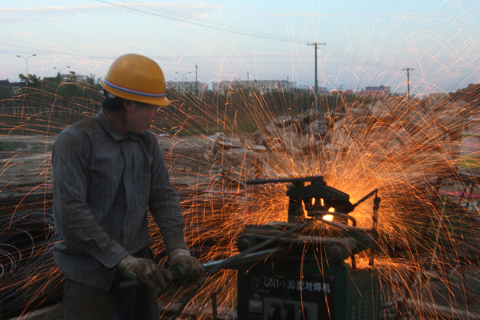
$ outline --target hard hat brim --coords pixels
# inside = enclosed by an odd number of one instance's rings
[[[159,106],[168,106],[170,103],[166,97],[166,93],[152,93],[133,90],[116,85],[106,80],[102,80],[100,83],[103,88],[114,95],[128,100],[135,101],[152,105]]]

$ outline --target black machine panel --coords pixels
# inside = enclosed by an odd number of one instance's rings
[[[269,268],[262,268],[257,266],[249,270],[248,275],[248,319],[256,320],[265,319],[272,320],[303,319],[307,320],[324,319],[334,319],[335,301],[335,280],[333,276],[325,276],[317,274],[303,274],[303,278],[300,282],[300,274],[285,272],[281,275],[276,274]]]

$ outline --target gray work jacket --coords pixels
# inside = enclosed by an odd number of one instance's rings
[[[114,275],[114,267],[125,257],[149,246],[148,219],[146,210],[147,204],[161,232],[168,252],[176,248],[186,249],[183,230],[185,225],[179,204],[179,198],[171,183],[161,150],[154,135],[148,129],[144,134],[136,135],[131,133],[124,135],[118,131],[108,119],[102,109],[97,115],[79,122],[63,130],[56,139],[52,152],[52,160],[54,171],[54,192],[53,209],[57,232],[63,240],[55,245],[54,256],[55,262],[67,278],[108,291],[112,283]]]

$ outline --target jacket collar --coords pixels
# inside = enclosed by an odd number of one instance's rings
[[[125,139],[126,138],[131,138],[132,140],[136,140],[138,141],[139,139],[135,134],[131,133],[129,133],[125,135],[120,132],[108,119],[104,111],[104,109],[102,109],[96,116],[100,124],[112,137],[115,141],[121,141]]]

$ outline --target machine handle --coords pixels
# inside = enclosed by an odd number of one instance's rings
[[[121,290],[125,290],[135,288],[143,285],[145,284],[141,281],[136,279],[137,278],[133,275],[126,275],[129,277],[133,279],[135,279],[134,280],[121,283],[120,288]],[[169,272],[172,276],[173,280],[177,280],[181,279],[182,275],[180,271],[176,270],[174,270]],[[171,283],[167,283],[167,288],[170,284]]]
[[[354,204],[353,205],[354,208],[358,206],[359,204],[363,202],[367,199],[374,194],[376,194],[378,192],[378,188],[375,189],[359,200]]]
[[[135,275],[134,275],[130,273],[126,273],[122,271],[122,274],[133,279],[130,281],[124,282],[120,284],[120,288],[123,290],[134,288],[143,285],[142,281],[136,279]],[[213,268],[218,266],[220,264],[220,268],[228,266],[228,264],[224,264],[225,260],[219,260],[217,261],[213,261],[207,262],[203,265],[207,271],[208,272]],[[183,276],[183,270],[180,268],[175,268],[171,271],[169,271],[172,276],[173,280],[181,280]],[[167,283],[167,288],[170,284],[171,283]]]

